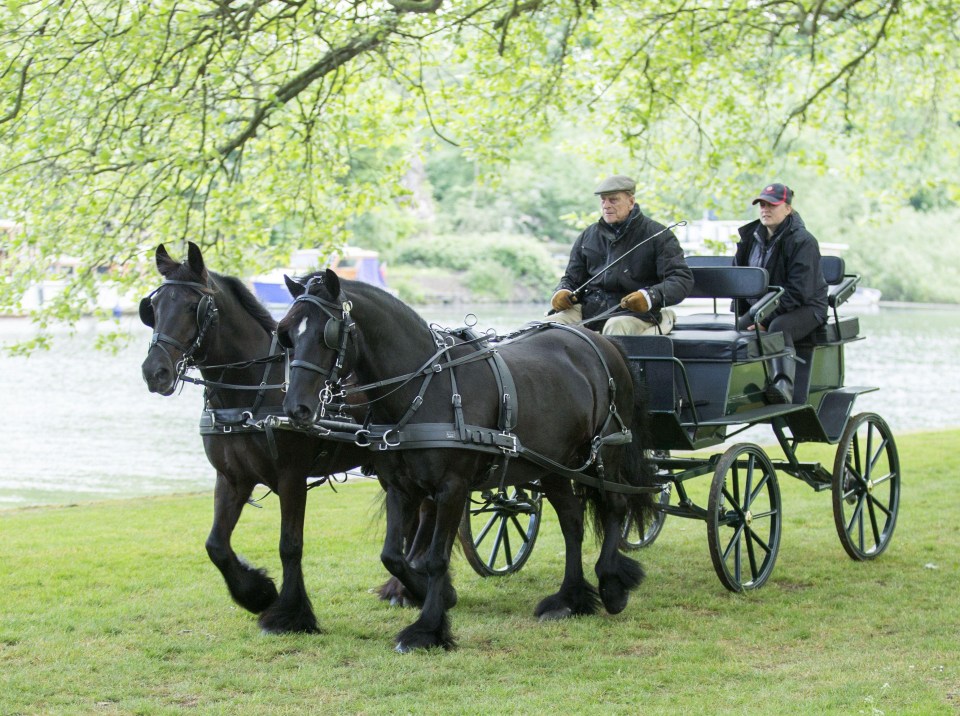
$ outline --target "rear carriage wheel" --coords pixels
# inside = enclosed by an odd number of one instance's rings
[[[764,584],[772,572],[777,556],[782,526],[781,500],[778,482],[773,466],[761,448],[751,444],[737,444],[727,450],[718,461],[709,495],[707,521],[708,540],[711,558],[720,581],[729,590],[737,592],[758,588]]]
[[[881,417],[873,413],[861,413],[850,419],[838,446],[834,467],[832,491],[835,523],[841,543],[851,558],[860,561],[875,558],[885,550],[891,540],[898,514],[901,480],[898,452],[890,429]]]
[[[653,514],[642,535],[637,524],[632,518],[628,517],[624,523],[621,535],[620,549],[624,551],[633,551],[647,546],[653,543],[660,534],[667,514],[658,508]],[[655,498],[655,503],[657,507],[669,505],[670,497],[672,490],[672,484],[667,484]]]
[[[535,485],[509,487],[504,494],[490,489],[472,493],[461,522],[458,534],[466,560],[480,576],[501,576],[518,571],[528,559],[536,541],[540,524],[542,505],[542,497]]]

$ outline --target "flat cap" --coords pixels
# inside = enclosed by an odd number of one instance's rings
[[[594,194],[598,195],[608,193],[619,192],[623,191],[633,194],[636,188],[636,182],[630,177],[623,175],[613,175],[603,180],[595,189]]]

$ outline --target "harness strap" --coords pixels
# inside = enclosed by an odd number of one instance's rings
[[[459,433],[449,423],[415,423],[395,432],[392,426],[371,426],[368,446],[379,451],[441,448],[466,450],[502,455],[507,451],[532,462],[552,472],[588,486],[623,494],[659,493],[663,486],[637,486],[612,482],[585,474],[584,470],[592,464],[590,460],[578,469],[570,468],[522,445],[516,435],[503,433],[497,429],[471,425],[466,425],[467,441],[461,441]],[[598,439],[600,445],[627,445],[632,439],[632,434],[628,431],[624,433],[614,433]]]

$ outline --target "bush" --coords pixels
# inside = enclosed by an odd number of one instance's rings
[[[960,209],[951,211],[921,213],[905,210],[898,221],[879,227],[857,227],[851,231],[850,240],[851,247],[846,257],[847,270],[861,274],[863,285],[881,289],[883,300],[910,302],[960,303],[960,244],[953,240],[950,228],[960,222]]]
[[[516,297],[517,287],[525,289],[525,293],[541,296],[549,292],[558,279],[559,271],[545,246],[537,240],[527,236],[496,234],[463,234],[454,236],[420,237],[402,242],[392,253],[390,260],[392,266],[404,265],[430,269],[440,269],[463,274],[462,280],[465,286],[479,297],[498,300],[509,300]]]

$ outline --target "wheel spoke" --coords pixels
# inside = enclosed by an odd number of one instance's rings
[[[743,529],[743,524],[741,523],[734,528],[734,532],[728,543],[726,548],[723,553],[724,562],[729,558],[731,551],[735,546],[739,546],[740,541]]]
[[[490,569],[494,569],[495,567],[496,559],[500,551],[502,543],[504,531],[504,522],[501,520],[497,530],[493,545],[490,552],[487,564]]]
[[[745,527],[743,532],[747,546],[747,558],[750,563],[750,581],[752,582],[756,577],[760,570],[757,566],[757,556],[753,549],[753,539],[751,534],[752,530],[748,527]]]
[[[862,519],[862,513],[864,502],[864,495],[860,493],[857,497],[857,502],[853,509],[850,521],[847,524],[846,530],[848,534],[853,532],[854,525],[857,521]]]
[[[752,486],[755,463],[755,456],[751,453],[748,457],[746,468],[746,481],[744,486],[743,495],[742,507],[744,511],[749,510],[752,496],[751,486]]]
[[[889,472],[883,476],[874,480],[873,483],[875,487],[894,479],[896,476],[894,472]]]
[[[770,478],[770,475],[764,474],[756,487],[753,492],[750,496],[749,501],[749,505],[744,507],[748,510],[750,505],[751,507],[754,501],[765,488]]]
[[[474,545],[479,547],[484,540],[498,518],[497,513],[494,511],[491,516],[478,535],[474,539]]]
[[[881,544],[881,538],[875,506],[875,501],[869,493],[866,498],[867,509],[870,519],[870,524],[872,531],[874,542],[874,546]]]
[[[517,533],[525,545],[530,542],[525,529],[520,523],[516,516],[511,514],[510,519],[515,528]]]

